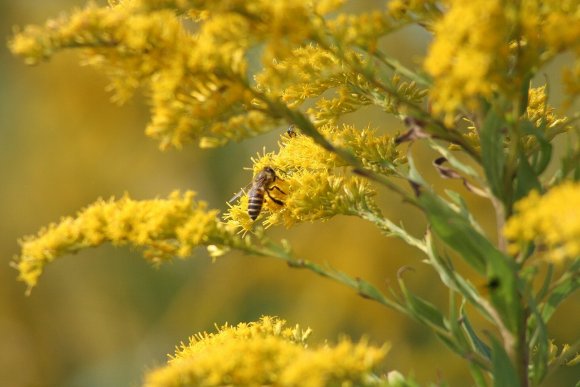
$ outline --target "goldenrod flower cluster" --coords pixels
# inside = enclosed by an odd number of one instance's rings
[[[430,48],[424,64],[426,69],[434,78],[434,85],[431,91],[434,113],[446,113],[446,122],[451,122],[457,109],[461,106],[471,109],[477,108],[478,97],[490,97],[493,91],[504,85],[509,53],[507,38],[509,31],[508,13],[505,4],[500,0],[449,0],[449,9],[441,19],[434,25],[435,39]]]
[[[386,345],[380,348],[371,346],[364,341],[354,343],[347,339],[343,339],[335,346],[326,345],[311,349],[305,344],[311,330],[302,330],[299,326],[288,328],[285,321],[271,317],[263,317],[256,323],[242,323],[234,327],[226,324],[213,334],[198,334],[191,338],[188,345],[182,345],[166,366],[148,374],[144,385],[148,387],[170,387],[208,385],[242,385],[311,386],[352,385],[363,386],[376,385],[376,378],[372,373],[387,353]]]
[[[516,212],[507,222],[504,232],[506,237],[511,241],[510,249],[513,254],[518,252],[522,244],[535,242],[548,260],[558,263],[566,259],[578,259],[580,255],[580,182],[564,182],[541,196],[536,191],[532,191],[529,195],[515,204]]]
[[[185,257],[191,254],[192,249],[198,246],[221,245],[230,246],[241,242],[234,232],[217,219],[218,210],[208,210],[205,202],[194,200],[194,193],[190,191],[183,194],[175,191],[166,199],[135,201],[127,195],[118,200],[99,200],[78,213],[75,217],[67,217],[40,230],[37,235],[27,237],[20,241],[22,253],[16,259],[15,264],[20,273],[19,278],[27,284],[30,289],[35,286],[46,264],[63,255],[74,253],[84,248],[98,246],[108,242],[114,245],[129,245],[144,250],[145,257],[155,262],[176,257]]]
[[[255,97],[255,91],[250,86],[248,54],[251,49],[263,45],[263,61],[266,67],[289,56],[295,47],[313,39],[321,30],[322,14],[340,6],[338,1],[263,1],[243,2],[203,1],[155,1],[123,0],[102,8],[91,5],[66,17],[48,21],[44,27],[29,26],[10,41],[10,47],[13,52],[24,57],[27,64],[35,64],[64,49],[83,48],[85,62],[101,69],[110,76],[112,89],[118,102],[125,102],[138,87],[145,87],[152,106],[152,119],[145,132],[160,141],[162,149],[169,146],[179,147],[190,141],[197,141],[202,146],[217,146],[229,140],[238,140],[270,130],[275,124],[277,117],[273,117]],[[186,27],[184,20],[188,14],[196,26],[193,32]],[[175,16],[175,9],[181,10],[182,16]]]
[[[460,108],[475,111],[479,108],[479,98],[493,100],[494,94],[499,91],[508,96],[517,95],[527,75],[532,73],[562,52],[570,50],[579,58],[580,53],[580,6],[576,0],[553,1],[528,0],[516,3],[497,0],[447,0],[449,8],[434,25],[435,39],[424,62],[424,67],[434,78],[434,86],[431,91],[434,112],[444,114],[448,124],[453,123],[453,117]],[[578,82],[571,74],[579,72],[580,61],[576,58],[575,65],[566,71],[567,86],[571,96],[577,94]]]
[[[546,90],[546,85],[535,88],[530,88],[528,94],[528,105],[526,110],[527,118],[529,121],[534,123],[536,127],[547,129],[559,125],[565,124],[568,120],[566,117],[561,117],[557,116],[553,107],[547,103],[548,97]]]
[[[14,53],[24,57],[27,64],[36,64],[65,49],[80,49],[85,63],[96,67],[110,77],[114,100],[122,104],[139,88],[143,88],[151,106],[151,118],[146,134],[160,141],[160,148],[180,147],[189,142],[196,142],[202,147],[215,147],[230,141],[237,141],[274,129],[285,116],[269,108],[279,97],[293,107],[310,97],[336,86],[338,98],[322,102],[315,110],[333,118],[373,102],[388,111],[394,110],[392,100],[369,88],[367,84],[332,53],[339,44],[344,57],[360,64],[363,60],[351,47],[373,50],[379,38],[396,27],[386,10],[354,15],[337,14],[330,18],[327,13],[338,10],[342,0],[304,0],[204,1],[118,0],[105,7],[98,7],[92,4],[65,17],[49,21],[43,26],[28,26],[8,43]],[[408,93],[407,100],[420,100],[423,96],[413,85],[403,82],[398,92]],[[261,71],[256,65],[257,55],[261,55]],[[317,117],[313,119],[328,122],[329,117]]]
[[[569,366],[580,364],[580,354],[578,351],[570,353],[570,349],[572,348],[570,344],[563,344],[560,349],[554,342],[554,340],[550,340],[548,350],[548,363],[552,364],[558,361],[565,361],[565,364]],[[562,359],[559,357],[566,353],[570,355]]]
[[[546,85],[538,87],[531,87],[528,91],[528,102],[525,114],[522,115],[521,119],[533,123],[536,128],[543,130],[544,134],[549,141],[557,134],[568,131],[571,127],[567,124],[569,120],[567,117],[558,115],[555,108],[548,104],[548,96],[546,92]],[[466,131],[462,135],[475,149],[480,150],[480,143],[479,128],[475,122],[467,118],[463,118],[467,125]],[[537,144],[537,140],[535,136],[522,132],[520,134],[523,141],[524,148],[527,152],[533,145]],[[454,145],[453,149],[458,149]]]
[[[276,153],[267,153],[253,161],[253,170],[256,175],[266,167],[272,167],[280,178],[274,183],[283,193],[273,188],[270,194],[285,204],[280,205],[265,197],[263,212],[267,214],[264,224],[268,226],[282,224],[289,227],[297,223],[324,220],[336,215],[356,215],[363,211],[379,212],[374,201],[375,190],[368,180],[348,173],[346,169],[348,164],[335,154],[324,149],[309,137],[296,132],[293,136],[284,135],[280,142],[280,150]],[[375,130],[367,129],[360,130],[348,125],[338,126],[329,124],[320,128],[320,132],[335,145],[352,153],[367,168],[385,174],[390,174],[395,166],[406,162],[405,158],[395,146],[394,138],[384,135],[378,135]],[[229,223],[249,231],[253,224],[247,213],[248,196],[243,196],[239,203],[229,209],[225,216]]]
[[[566,93],[571,97],[580,96],[580,3],[576,0],[527,0],[521,2],[519,17],[523,38],[521,51],[522,59],[527,63],[529,68],[533,66],[539,67],[550,61],[557,55],[569,50],[575,58],[570,67],[564,67],[563,78]]]
[[[398,113],[397,101],[390,94],[386,94],[373,85],[359,73],[352,71],[346,63],[331,52],[315,45],[309,45],[294,50],[291,56],[266,68],[260,73],[256,75],[257,87],[273,98],[279,98],[291,108],[297,108],[307,100],[317,98],[314,106],[306,108],[306,113],[317,127],[330,123],[336,123],[342,115],[353,112],[367,105],[374,105],[389,113]],[[420,104],[425,97],[426,91],[419,88],[415,83],[403,80],[399,75],[395,74],[390,80],[390,87],[396,91],[397,96],[413,103]],[[360,56],[356,56],[352,59],[361,66],[368,64]]]

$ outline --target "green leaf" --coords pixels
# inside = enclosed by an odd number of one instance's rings
[[[554,271],[554,265],[551,263],[549,263],[547,269],[542,286],[536,295],[536,299],[541,301],[548,293],[551,282],[553,277]]]
[[[535,385],[538,385],[542,380],[546,374],[548,366],[549,352],[549,340],[547,332],[547,328],[545,324],[533,295],[529,291],[528,298],[528,304],[534,318],[529,320],[530,324],[535,325],[530,344],[531,361],[532,365],[531,373]]]
[[[493,108],[490,108],[487,114],[480,133],[481,141],[482,163],[487,180],[494,195],[504,202],[505,202],[504,178],[505,170],[504,138],[505,138],[504,132],[506,125],[501,116],[497,114]]]
[[[412,314],[421,321],[426,323],[431,326],[443,331],[447,332],[445,320],[441,312],[432,304],[416,296],[409,291],[400,274],[399,276],[399,284],[405,298],[408,307]]]
[[[465,313],[463,304],[460,311],[462,324],[464,329],[471,341],[474,349],[483,356],[489,360],[491,360],[491,354],[492,356],[491,348],[483,341],[479,338],[470,322],[470,321]]]
[[[438,152],[447,159],[451,166],[460,171],[468,176],[475,178],[479,178],[479,174],[470,166],[462,162],[454,156],[454,153],[449,150],[446,146],[442,146],[432,139],[428,138],[428,143],[430,147]]]
[[[469,366],[471,374],[475,382],[477,387],[487,387],[487,383],[483,373],[481,369],[476,365],[472,363],[469,363]]]
[[[515,275],[515,265],[512,259],[496,249],[488,239],[473,228],[469,221],[455,211],[445,202],[430,191],[424,189],[418,197],[418,202],[425,212],[434,233],[451,248],[458,252],[463,259],[481,274],[485,274],[489,281],[493,281],[499,284],[490,293],[493,302],[511,332],[516,332],[521,311],[516,290]]]
[[[478,232],[483,233],[482,229],[478,222],[473,216],[469,210],[467,204],[462,196],[458,193],[449,189],[445,189],[445,192],[450,199],[451,199],[453,203],[457,205],[459,209],[459,214],[466,218],[470,223]]]
[[[542,188],[537,176],[535,172],[529,163],[528,160],[523,151],[520,152],[521,157],[518,163],[518,167],[516,173],[514,198],[516,201],[526,196],[530,191],[535,190],[542,193]]]
[[[403,307],[396,302],[389,299],[373,285],[359,278],[356,279],[359,294],[364,298],[374,300],[382,304],[392,308],[396,310],[403,311]]]
[[[493,321],[487,310],[481,303],[481,298],[476,289],[468,280],[464,278],[456,271],[448,258],[444,258],[439,255],[435,249],[432,242],[432,235],[429,231],[426,236],[426,253],[428,257],[428,262],[436,271],[440,277],[441,281],[449,288],[460,293],[469,303],[476,307],[481,315],[491,321]]]
[[[523,134],[533,136],[536,140],[538,144],[538,149],[531,155],[533,159],[532,167],[536,175],[538,176],[545,171],[551,160],[552,152],[552,145],[547,139],[543,128],[539,128],[529,121],[522,121],[520,127]]]
[[[563,181],[567,179],[570,174],[572,180],[576,181],[580,181],[580,147],[577,145],[569,145],[565,155],[561,158],[560,163],[561,167],[556,173],[554,177],[554,184],[559,184]]]
[[[560,303],[564,301],[566,298],[580,287],[580,260],[577,260],[558,282],[559,282],[551,292],[546,302],[542,306],[542,319],[546,324],[550,319]]]
[[[494,387],[518,387],[520,384],[517,373],[511,362],[509,357],[499,341],[495,337],[490,337],[492,344],[492,372],[494,383]]]
[[[418,171],[415,165],[414,160],[410,152],[408,152],[407,157],[408,164],[409,168],[409,176],[408,176],[411,181],[422,186],[423,186],[427,185],[425,181]]]
[[[442,240],[450,247],[460,253],[463,259],[481,274],[485,274],[486,262],[486,258],[485,253],[482,248],[481,243],[490,245],[489,241],[476,231],[472,227],[467,219],[454,211],[449,205],[429,191],[425,190],[419,196],[418,201],[424,210],[429,221],[431,228],[436,236]]]

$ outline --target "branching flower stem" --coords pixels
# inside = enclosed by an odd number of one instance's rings
[[[320,36],[316,38],[319,45],[336,56],[350,66],[354,72],[362,74],[369,83],[390,95],[400,103],[406,106],[415,114],[417,118],[429,123],[427,130],[431,130],[432,134],[442,139],[459,146],[465,150],[476,162],[481,163],[481,156],[477,150],[455,131],[447,129],[443,123],[436,119],[415,103],[404,99],[393,90],[386,85],[379,81],[369,69],[364,67],[352,60],[340,49],[340,45],[334,46],[326,41]],[[397,65],[395,62],[390,62],[389,67]],[[416,75],[410,78],[415,79]]]
[[[372,211],[365,209],[356,212],[358,216],[374,224],[375,225],[388,236],[394,236],[399,238],[408,244],[417,248],[427,255],[428,253],[427,247],[424,240],[421,240],[410,235],[406,230],[387,219]]]
[[[416,200],[407,192],[384,176],[366,168],[363,165],[352,153],[345,149],[335,146],[331,143],[317,130],[309,119],[302,113],[298,111],[290,109],[287,105],[279,101],[275,101],[264,94],[247,85],[248,89],[252,91],[255,97],[267,104],[269,109],[276,116],[285,119],[300,129],[302,133],[310,137],[319,145],[326,150],[337,155],[354,168],[354,172],[369,179],[377,182],[391,190],[401,195],[405,201],[417,206]]]
[[[295,257],[287,247],[276,245],[271,242],[261,246],[249,245],[244,246],[240,249],[247,253],[255,255],[275,258],[286,262],[289,267],[306,269],[321,276],[332,279],[344,285],[357,291],[360,296],[377,302],[383,305],[403,313],[407,313],[405,308],[400,304],[389,299],[373,285],[359,278],[353,278],[346,274],[333,269],[327,266],[323,266],[311,261]]]
[[[278,245],[271,243],[267,243],[262,246],[246,245],[239,249],[251,255],[269,257],[285,261],[290,268],[299,268],[308,270],[323,277],[331,279],[348,287],[355,290],[361,297],[375,301],[384,306],[388,307],[415,319],[420,322],[431,327],[439,335],[444,338],[443,342],[451,349],[465,359],[484,370],[490,370],[489,361],[485,359],[479,354],[468,349],[450,345],[454,339],[451,332],[443,329],[413,315],[401,301],[396,301],[392,300],[386,296],[373,285],[366,281],[359,278],[354,278],[345,273],[336,270],[328,266],[324,266],[311,261],[295,257],[287,247]]]

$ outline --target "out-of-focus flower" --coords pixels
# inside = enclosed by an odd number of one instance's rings
[[[431,93],[433,111],[444,115],[447,124],[451,125],[458,109],[478,110],[481,99],[492,100],[495,93],[510,97],[517,96],[527,78],[562,52],[570,51],[577,57],[571,68],[566,69],[565,84],[572,97],[577,93],[577,82],[571,74],[577,71],[580,52],[580,5],[574,0],[557,1],[527,0],[517,4],[498,0],[447,0],[446,4],[448,8],[434,25],[435,37],[423,66],[435,78]]]
[[[553,262],[558,263],[568,259],[578,259],[580,255],[580,182],[564,182],[541,196],[536,191],[532,191],[529,195],[515,204],[515,214],[509,218],[504,231],[506,237],[511,241],[510,252],[515,254],[519,251],[522,244],[534,242],[539,246],[545,258]]]
[[[452,123],[456,111],[461,106],[471,109],[478,108],[478,97],[490,97],[493,91],[504,87],[509,57],[508,37],[510,24],[508,8],[501,0],[450,0],[448,10],[434,26],[435,39],[430,48],[424,64],[425,68],[434,77],[434,84],[430,94],[433,101],[432,107],[434,112],[445,114],[447,124]]]
[[[252,323],[242,323],[234,327],[225,324],[214,334],[203,333],[193,336],[188,344],[178,349],[166,366],[150,372],[146,378],[145,387],[170,387],[204,385],[252,385],[311,386],[348,385],[367,386],[376,385],[377,379],[373,374],[374,370],[387,353],[387,347],[374,347],[363,341],[356,343],[344,338],[335,346],[327,345],[311,348],[306,345],[306,340],[310,333],[310,329],[302,330],[298,325],[293,328],[285,327],[286,322],[272,317],[263,317],[260,321]]]

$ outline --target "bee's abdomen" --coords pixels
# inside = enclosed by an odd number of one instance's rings
[[[254,220],[257,218],[261,211],[264,200],[264,189],[258,190],[253,190],[249,193],[248,197],[248,213],[251,219]]]

